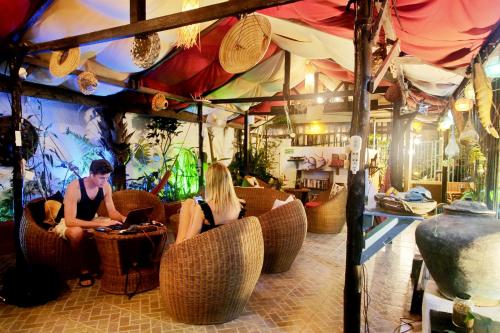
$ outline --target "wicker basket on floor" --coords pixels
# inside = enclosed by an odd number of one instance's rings
[[[227,322],[236,318],[241,314],[253,291],[261,272],[264,253],[264,248],[261,227],[256,217],[249,217],[229,223],[172,246],[163,255],[160,267],[160,292],[169,315],[178,321],[190,324],[213,324]]]

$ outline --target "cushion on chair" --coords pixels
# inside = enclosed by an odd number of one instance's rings
[[[50,225],[45,223],[44,222],[46,218],[45,213],[45,205],[46,201],[53,200],[62,203],[64,199],[63,195],[59,191],[51,196],[46,198],[48,200],[40,200],[29,203],[28,206],[30,210],[34,220],[37,224],[46,230],[50,229]],[[64,210],[61,206],[56,216],[57,223],[64,215]]]
[[[283,201],[283,200],[276,199],[273,204],[272,208],[270,209],[274,209],[286,204],[293,201],[294,200],[294,196],[292,195],[290,195],[287,199]]]
[[[310,201],[305,204],[306,209],[307,208],[312,208],[317,207],[321,205],[321,202],[315,201]]]

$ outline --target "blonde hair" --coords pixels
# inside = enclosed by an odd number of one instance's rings
[[[217,162],[210,165],[207,171],[206,178],[206,190],[205,188],[206,201],[213,203],[214,212],[218,214],[227,209],[234,209],[235,210],[240,208],[240,202],[235,193],[230,172],[224,164]]]

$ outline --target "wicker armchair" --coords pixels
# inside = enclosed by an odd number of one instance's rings
[[[263,214],[258,217],[261,224],[264,241],[264,255],[263,273],[280,273],[289,270],[292,264],[301,248],[307,233],[307,217],[302,202],[296,198],[294,201],[269,211]]]
[[[36,202],[45,199],[41,198],[32,201],[25,206],[21,223],[20,238],[22,251],[28,263],[46,265],[52,267],[64,277],[69,278],[75,276],[79,270],[79,262],[74,260],[79,256],[73,255],[69,242],[59,237],[54,232],[49,232],[36,223],[30,207]]]
[[[271,210],[272,206],[276,199],[282,200],[286,200],[290,195],[290,194],[272,189],[268,188],[255,188],[239,187],[235,187],[235,190],[237,197],[246,201],[246,216],[259,216]]]
[[[261,224],[264,239],[265,255],[263,267],[263,273],[280,273],[288,270],[292,264],[301,248],[306,235],[307,227],[307,218],[301,201],[296,199],[292,202],[272,210],[273,203],[277,199],[285,201],[291,194],[271,189],[236,187],[235,190],[238,197],[246,201],[246,216],[257,216]]]
[[[170,247],[163,255],[160,267],[160,292],[170,316],[178,321],[191,324],[213,324],[226,322],[237,318],[243,310],[251,295],[259,277],[263,262],[264,250],[261,228],[257,218],[250,217],[227,224],[196,236],[181,243]]]
[[[347,190],[343,189],[336,196],[331,199],[328,198],[329,193],[327,192],[322,193],[318,199],[321,203],[318,207],[307,207],[306,212],[308,224],[308,231],[315,233],[339,233],[342,229],[346,221],[346,212]]]
[[[151,216],[152,219],[165,224],[165,213],[163,205],[157,196],[145,191],[137,190],[123,190],[112,193],[112,196],[115,207],[121,214],[126,215],[131,210],[150,206],[155,207]],[[97,212],[99,216],[109,216],[103,200]]]

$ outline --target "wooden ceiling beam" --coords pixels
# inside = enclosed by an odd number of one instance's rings
[[[34,44],[24,46],[29,53],[35,53],[53,50],[66,49],[74,47],[106,42],[114,40],[132,37],[138,34],[152,33],[177,28],[184,26],[218,19],[239,14],[252,12],[263,9],[287,4],[296,2],[299,0],[246,0],[244,1],[228,1],[184,12],[169,15],[102,30],[80,35]]]

